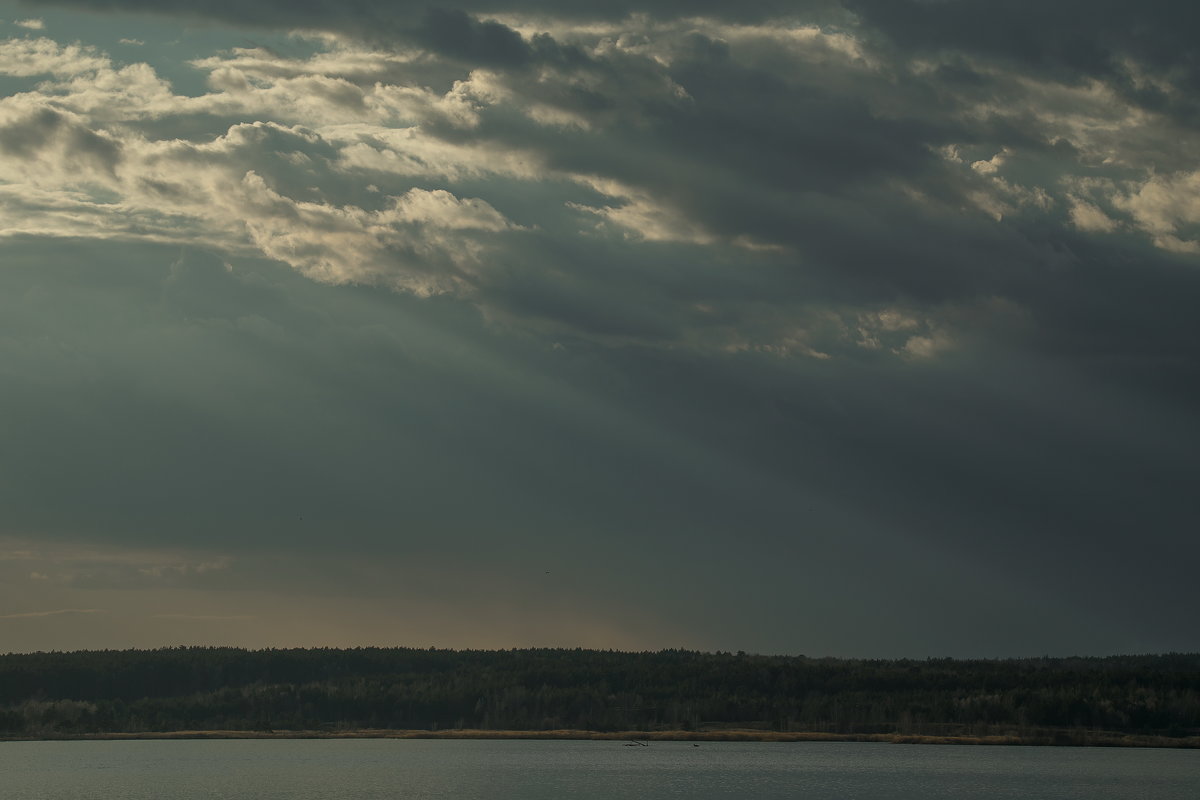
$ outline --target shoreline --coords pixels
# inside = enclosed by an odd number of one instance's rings
[[[196,730],[144,732],[107,732],[38,736],[0,737],[0,742],[25,741],[86,741],[244,739],[364,739],[555,740],[731,742],[793,743],[798,742],[857,742],[928,745],[951,745],[1109,747],[1200,749],[1200,737],[1179,738],[1106,732],[1060,731],[1034,735],[946,736],[907,734],[845,734],[818,732],[781,732],[744,729],[698,731],[636,731],[608,732],[577,730],[530,731],[453,729],[432,731],[423,730],[362,729],[341,731],[306,730],[286,731]]]

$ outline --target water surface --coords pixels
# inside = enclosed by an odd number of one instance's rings
[[[264,800],[357,800],[452,798],[456,800],[494,800],[718,798],[850,798],[860,800],[1011,798],[1047,800],[1196,800],[1200,795],[1200,752],[1179,750],[900,745],[867,743],[792,743],[654,742],[643,748],[607,741],[356,740],[218,740],[27,742],[0,743],[0,796],[30,800],[189,800],[221,798]]]

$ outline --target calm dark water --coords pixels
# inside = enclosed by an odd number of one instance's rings
[[[623,747],[620,742],[560,741],[318,740],[286,741],[246,740],[238,741],[0,742],[0,797],[27,800],[185,800],[223,798],[286,800],[351,800],[450,798],[457,800],[660,798],[792,798],[873,800],[1002,798],[1092,800],[1195,800],[1200,797],[1200,752],[1167,750],[919,746],[848,743],[652,743],[647,747]]]

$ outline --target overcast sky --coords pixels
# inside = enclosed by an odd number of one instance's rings
[[[188,644],[688,648],[874,657],[1073,655],[1200,649],[1196,466],[1200,440],[1200,6],[1172,0],[791,0],[787,2],[464,0],[457,6],[371,0],[67,0],[0,3],[0,651]]]

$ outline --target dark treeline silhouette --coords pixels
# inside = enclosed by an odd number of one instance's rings
[[[877,734],[1022,736],[1068,729],[1170,737],[1200,736],[1200,654],[993,660],[848,660],[667,650],[641,653],[559,649],[472,651],[394,648],[255,650],[184,647],[154,650],[60,652],[0,655],[0,735],[19,737],[186,730],[335,731],[358,729],[423,729],[644,731],[749,728],[772,731]]]

